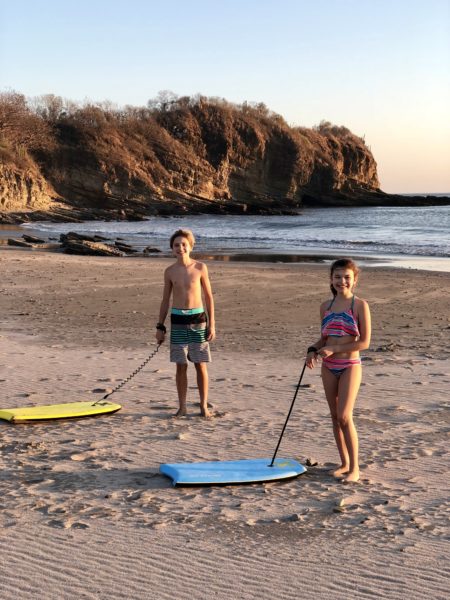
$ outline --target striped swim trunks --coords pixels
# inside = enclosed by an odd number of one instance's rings
[[[207,335],[207,317],[203,308],[183,309],[172,308],[171,313],[170,357],[170,361],[180,364],[187,364],[188,360],[194,363],[202,363],[211,362],[211,357],[209,343],[206,339]]]

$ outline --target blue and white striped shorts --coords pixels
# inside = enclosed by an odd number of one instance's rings
[[[206,339],[207,335],[207,316],[203,308],[183,309],[172,308],[171,313],[170,357],[170,361],[180,364],[187,364],[188,360],[195,363],[211,362],[211,357],[209,343]]]

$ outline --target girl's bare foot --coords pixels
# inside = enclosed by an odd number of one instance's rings
[[[351,471],[344,479],[344,483],[355,483],[359,481],[360,476],[359,471]]]
[[[342,465],[342,466],[335,470],[330,471],[331,474],[336,478],[342,478],[349,473],[349,468],[348,466]]]
[[[212,413],[209,411],[207,407],[206,408],[200,407],[200,413],[202,417],[206,418],[210,418],[212,417]]]

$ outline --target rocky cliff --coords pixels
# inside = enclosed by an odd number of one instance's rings
[[[156,214],[178,214],[188,212],[273,214],[295,212],[304,204],[308,206],[387,203],[390,198],[379,189],[375,159],[363,141],[345,128],[325,123],[314,129],[290,128],[279,115],[274,115],[263,105],[232,105],[227,102],[202,98],[177,98],[145,108],[128,107],[122,110],[104,105],[67,106],[58,98],[47,96],[31,109],[25,98],[18,94],[3,94],[0,98],[0,209],[4,221],[38,219],[137,219]]]
[[[40,173],[38,169],[21,169],[13,164],[4,164],[0,163],[0,210],[7,212],[16,211],[41,210],[45,211],[49,210],[52,203],[52,197],[56,195],[49,187],[47,183]]]

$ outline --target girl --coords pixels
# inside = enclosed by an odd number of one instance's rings
[[[359,269],[351,259],[338,259],[331,265],[330,284],[333,297],[320,305],[321,326],[321,337],[315,345],[308,348],[306,362],[308,368],[313,368],[319,356],[323,359],[321,373],[325,393],[332,419],[334,435],[342,464],[331,473],[338,478],[342,478],[347,482],[355,482],[359,481],[358,438],[353,419],[353,409],[361,382],[362,369],[359,351],[369,348],[371,333],[371,317],[367,302],[355,296],[354,291],[358,279]]]

